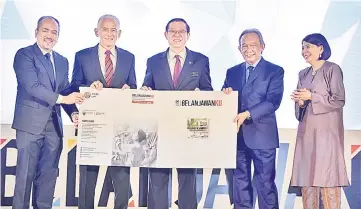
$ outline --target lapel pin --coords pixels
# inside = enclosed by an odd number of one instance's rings
[[[190,62],[189,60],[189,64],[192,64],[191,60]]]

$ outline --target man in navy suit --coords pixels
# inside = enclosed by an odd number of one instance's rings
[[[15,56],[13,65],[18,83],[14,117],[12,126],[16,131],[16,141],[18,153],[17,158],[16,177],[13,204],[13,209],[24,209],[29,208],[29,204],[31,188],[33,185],[33,203],[35,209],[47,209],[52,207],[54,191],[57,177],[59,173],[58,166],[63,144],[62,140],[63,131],[60,105],[71,118],[73,122],[77,123],[78,114],[75,104],[83,102],[83,96],[79,93],[71,93],[71,90],[68,79],[68,60],[53,50],[54,45],[57,43],[60,27],[58,20],[50,16],[45,16],[38,20],[37,27],[35,31],[35,35],[37,40],[35,44],[18,50]]]
[[[196,90],[213,90],[211,83],[209,64],[208,58],[202,54],[190,50],[184,46],[189,38],[190,28],[185,19],[176,18],[169,21],[166,26],[164,34],[169,44],[169,48],[164,52],[159,53],[151,57],[147,61],[147,68],[146,73],[142,87],[143,90],[166,90],[181,91],[187,90],[191,91]],[[168,192],[169,174],[171,169],[167,168],[150,168],[150,184],[148,198],[148,209],[168,209]],[[196,169],[181,169],[177,169],[179,185],[178,200],[178,205],[180,209],[197,209],[196,188]]]
[[[265,60],[262,56],[265,45],[262,35],[258,29],[247,29],[241,33],[239,40],[239,49],[246,61],[229,69],[228,69],[223,87],[223,91],[228,95],[233,89],[239,92],[238,114],[235,119],[238,127],[237,156],[237,164],[234,173],[234,208],[237,209],[253,208],[253,192],[251,174],[251,161],[253,161],[254,167],[254,175],[258,197],[259,209],[278,209],[278,194],[275,182],[275,164],[276,150],[279,146],[279,139],[275,112],[279,107],[283,96],[284,88],[284,72],[283,68]]]
[[[77,92],[81,86],[90,87],[100,90],[104,87],[108,88],[137,89],[135,70],[135,59],[133,54],[114,45],[120,36],[120,23],[118,18],[112,15],[107,14],[100,17],[94,34],[99,38],[99,44],[93,47],[84,49],[76,53],[75,58],[74,67],[71,85]],[[94,198],[97,179],[99,170],[99,166],[80,165],[79,207],[81,209],[94,209]],[[124,209],[128,208],[128,204],[130,183],[130,167],[110,166],[109,169],[115,193],[114,209]],[[103,101],[107,103],[112,101]]]

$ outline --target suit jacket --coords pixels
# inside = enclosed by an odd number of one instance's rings
[[[212,91],[213,89],[211,83],[209,64],[208,57],[200,53],[192,51],[186,48],[186,57],[182,69],[178,78],[179,80],[177,86],[174,86],[169,65],[167,55],[169,48],[164,52],[159,53],[147,59],[147,67],[146,74],[144,79],[143,86],[151,87],[154,90],[188,90],[192,91],[198,88],[201,90],[207,90]]]
[[[232,89],[239,92],[238,113],[248,110],[252,118],[245,121],[238,135],[238,140],[244,140],[247,146],[252,149],[269,149],[279,147],[279,139],[275,112],[279,107],[283,96],[284,88],[284,72],[283,68],[267,61],[262,58],[250,76],[247,83],[245,78],[246,74],[246,64],[245,62],[235,66],[227,70],[226,78],[223,87],[224,88],[232,87]]]
[[[76,53],[75,57],[73,74],[72,77],[71,85],[74,91],[79,91],[79,87],[89,87],[93,82],[98,80],[101,81],[104,87],[108,87],[105,80],[104,76],[101,70],[98,53],[98,49],[99,43],[96,46],[89,48],[84,49]],[[124,84],[127,84],[130,88],[135,89],[137,88],[135,70],[134,68],[135,64],[135,59],[133,54],[127,51],[120,48],[116,47],[117,54],[117,58],[115,71],[111,83],[110,88],[122,88]]]
[[[60,94],[64,96],[68,95],[72,92],[69,84],[68,75],[69,67],[68,60],[53,50],[53,55],[56,74],[56,85],[54,90],[52,80],[54,72],[49,62],[43,54],[37,44],[35,44],[18,50],[15,56],[13,65],[18,82],[14,118],[12,128],[19,130],[28,132],[32,134],[39,134],[43,131],[48,120],[53,111],[55,111],[58,121],[59,128],[61,136],[63,134],[60,105],[55,102]],[[76,104],[69,105],[61,104],[62,107],[70,117],[72,113],[77,112]]]

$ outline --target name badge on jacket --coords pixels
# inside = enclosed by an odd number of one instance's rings
[[[194,77],[198,77],[199,76],[199,72],[191,72],[191,76]]]

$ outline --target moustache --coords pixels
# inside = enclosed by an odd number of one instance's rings
[[[49,38],[45,37],[44,40],[47,41],[55,41],[51,38]]]

